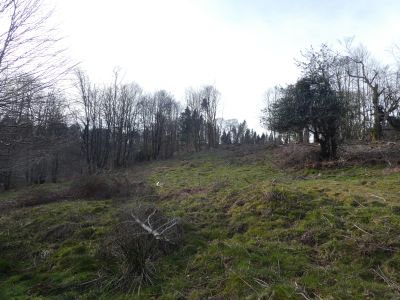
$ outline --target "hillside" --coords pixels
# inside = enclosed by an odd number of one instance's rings
[[[68,189],[71,183],[51,184],[0,194],[0,299],[234,299],[396,299],[400,297],[400,170],[393,161],[388,168],[384,162],[344,164],[324,167],[311,164],[300,168],[283,168],[280,160],[287,149],[262,146],[232,146],[217,150],[184,155],[173,159],[139,164],[119,174],[102,175],[117,178],[134,190],[128,195],[122,194],[123,185],[112,192],[86,198],[80,193],[68,198],[62,191]],[[116,227],[124,221],[124,214],[143,204],[155,206],[167,216],[179,217],[182,225],[182,236],[177,246],[154,259],[150,281],[145,284],[120,287],[116,279],[121,269],[115,260],[108,262],[102,251]],[[94,192],[102,190],[100,184]]]

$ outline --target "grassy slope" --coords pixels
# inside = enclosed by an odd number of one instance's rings
[[[356,167],[323,171],[312,170],[285,172],[274,167],[267,150],[243,150],[233,149],[193,155],[182,159],[151,163],[146,166],[146,180],[153,185],[159,181],[157,205],[169,214],[182,217],[185,231],[184,245],[175,253],[157,263],[158,277],[154,286],[141,289],[139,298],[184,299],[237,299],[241,298],[290,299],[318,298],[327,299],[392,299],[400,297],[400,291],[393,285],[387,284],[377,273],[394,282],[400,283],[400,184],[400,173],[377,167],[371,168]],[[134,204],[111,200],[63,202],[16,210],[0,217],[0,298],[37,299],[47,298],[64,299],[79,297],[91,299],[99,297],[99,290],[86,283],[95,278],[99,263],[95,255],[102,239],[116,221],[118,212]],[[61,238],[53,232],[60,223],[65,231]],[[11,195],[2,194],[0,200]],[[133,169],[130,176],[137,176]]]

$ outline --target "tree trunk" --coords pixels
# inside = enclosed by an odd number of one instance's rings
[[[321,147],[320,154],[322,159],[328,159],[326,160],[332,159],[336,159],[337,157],[337,144],[336,137],[327,137],[329,138],[324,138],[319,140],[320,146]]]
[[[11,186],[11,182],[12,172],[9,170],[8,170],[3,173],[4,183],[4,189],[5,191],[10,190]]]
[[[373,99],[372,99],[374,111],[373,113],[373,117],[374,121],[372,133],[372,139],[375,141],[381,139],[382,135],[381,113],[381,112],[379,108],[379,100],[378,85],[374,85],[373,90]]]
[[[303,129],[302,129],[297,132],[298,138],[298,142],[301,144],[304,142]]]
[[[317,133],[315,132],[314,131],[313,138],[313,143],[315,143],[319,142],[319,138]]]
[[[309,143],[310,133],[309,135],[309,130],[310,129],[306,128],[302,131],[304,132],[303,136],[304,136],[303,140],[304,138],[304,143],[308,144]]]
[[[53,183],[57,183],[58,178],[59,166],[59,157],[58,153],[56,153],[53,158],[53,159],[51,163],[51,179]]]

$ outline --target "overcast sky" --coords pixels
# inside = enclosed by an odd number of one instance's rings
[[[395,44],[400,44],[400,1],[312,0],[302,1],[274,0],[113,0],[48,0],[56,2],[56,16],[62,34],[66,36],[71,58],[80,62],[94,82],[110,82],[114,66],[122,67],[125,81],[134,81],[150,92],[164,88],[174,94],[177,100],[184,102],[184,92],[187,87],[196,87],[208,84],[215,84],[222,95],[221,114],[225,119],[231,118],[246,119],[252,128],[260,129],[259,120],[260,110],[263,105],[263,95],[268,88],[293,82],[299,75],[294,63],[294,58],[299,58],[301,50],[324,43],[337,47],[338,41],[354,35],[357,43],[363,43],[377,57],[383,60],[389,60],[388,50]]]

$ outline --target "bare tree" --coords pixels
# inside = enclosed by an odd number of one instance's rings
[[[129,159],[133,159],[133,147],[135,135],[138,111],[137,108],[137,102],[138,102],[142,92],[141,88],[136,83],[128,84],[121,84],[117,81],[119,76],[118,71],[114,71],[114,82],[103,94],[102,105],[104,117],[110,137],[111,154],[113,161],[113,166],[117,168],[127,165]]]
[[[60,39],[54,27],[50,25],[51,10],[46,10],[42,0],[0,0],[0,122],[1,140],[0,155],[1,159],[0,170],[3,175],[3,183],[7,189],[10,185],[10,177],[13,172],[20,170],[22,161],[30,161],[30,165],[36,164],[38,159],[33,159],[32,153],[40,153],[39,149],[48,141],[48,134],[40,128],[47,128],[51,114],[49,108],[56,105],[49,102],[49,96],[56,84],[60,80],[71,70],[72,66],[65,54],[66,50],[60,47]],[[53,180],[57,177],[54,172]]]
[[[82,114],[79,119],[82,127],[81,134],[82,144],[82,148],[87,164],[89,173],[92,173],[98,169],[104,168],[107,164],[110,150],[109,141],[109,132],[104,127],[102,111],[100,90],[91,84],[86,74],[79,70],[76,71],[77,81],[77,85],[80,95],[78,103],[82,106]]]
[[[348,54],[347,58],[349,62],[347,72],[349,77],[360,79],[366,83],[372,94],[372,109],[373,119],[372,138],[375,140],[379,140],[382,136],[382,127],[383,117],[382,106],[380,106],[380,100],[383,95],[385,90],[384,79],[388,70],[388,66],[381,66],[374,60],[370,56],[367,50],[362,46],[355,48],[353,48],[349,40],[346,45]]]
[[[264,96],[264,107],[261,111],[261,124],[265,129],[269,129],[270,127],[269,121],[270,119],[270,113],[273,103],[275,103],[282,95],[281,96],[282,91],[282,87],[276,86],[267,90]],[[277,134],[276,132],[272,130],[271,133],[271,137],[274,142],[275,139]],[[308,136],[308,132],[307,135]]]
[[[195,111],[196,109],[199,113],[202,109],[202,100],[201,93],[200,91],[193,88],[188,88],[187,90],[186,88],[185,95],[186,105],[191,111]]]
[[[0,108],[4,109],[11,104],[15,97],[25,92],[28,88],[35,92],[51,87],[67,73],[73,66],[65,55],[66,49],[59,47],[61,38],[58,36],[55,28],[49,24],[52,11],[46,11],[41,0],[0,0],[0,16],[1,20],[0,33]],[[18,79],[21,84],[16,88],[11,89],[7,87]],[[29,84],[32,79],[37,85]],[[29,78],[29,81],[25,81],[24,78]]]

